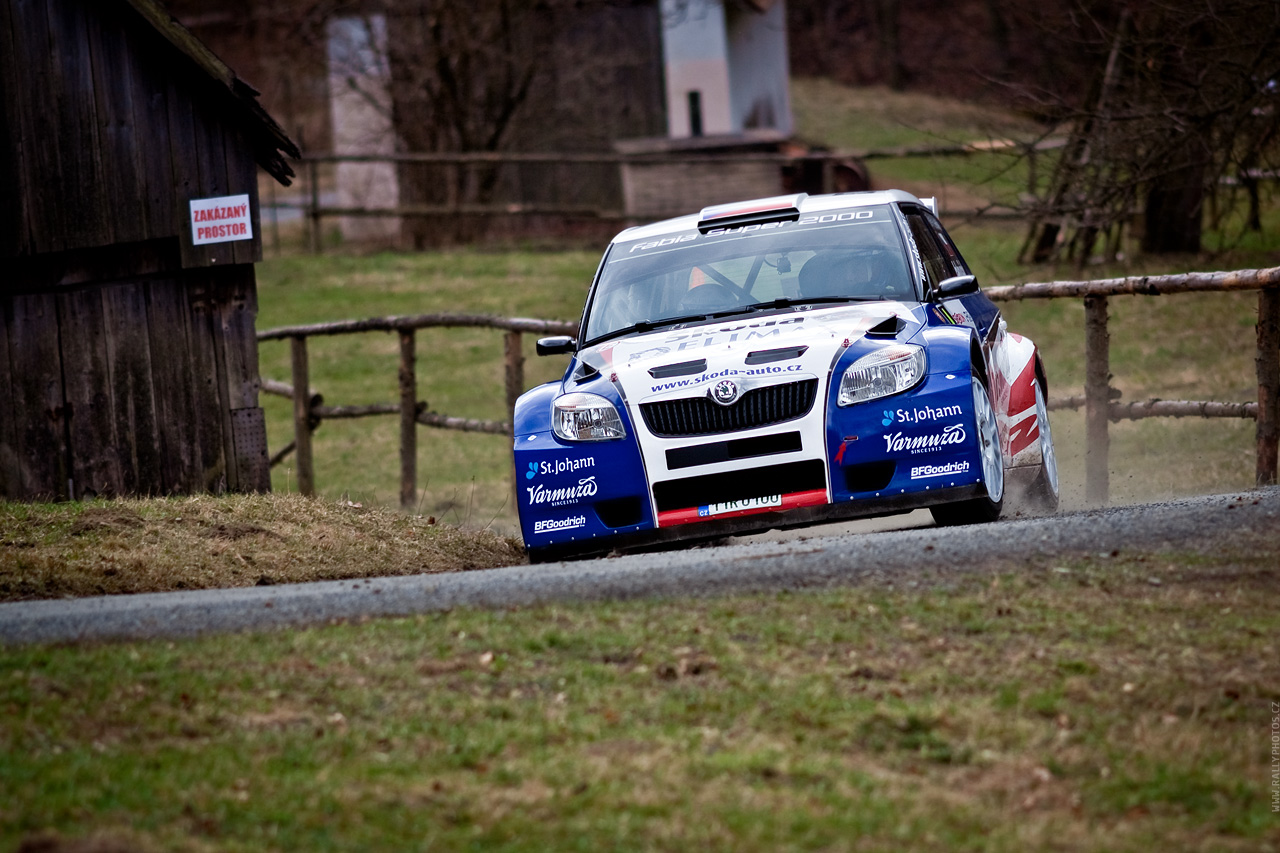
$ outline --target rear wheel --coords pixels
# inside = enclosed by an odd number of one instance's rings
[[[987,489],[987,496],[964,501],[931,507],[931,513],[938,524],[944,526],[989,522],[998,519],[1003,509],[1004,485],[1004,465],[999,436],[999,428],[995,412],[990,403],[985,384],[975,372],[972,379],[975,419],[981,459],[983,479]]]
[[[1034,510],[1046,513],[1055,513],[1059,505],[1059,482],[1056,458],[1048,415],[1043,382],[1037,375],[1035,387],[1036,413],[1041,455],[1042,459],[1040,469],[1027,493],[1027,500]]]

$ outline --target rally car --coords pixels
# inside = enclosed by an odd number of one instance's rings
[[[1001,516],[1008,483],[1045,511],[1058,507],[1058,479],[1047,411],[1045,370],[1031,340],[1012,333],[941,225],[934,204],[899,190],[814,196],[802,194],[707,207],[701,213],[625,230],[608,247],[587,298],[578,336],[539,339],[537,353],[572,356],[563,378],[530,390],[516,404],[513,427],[519,515],[527,553],[537,561],[928,508],[939,524],[986,522]]]

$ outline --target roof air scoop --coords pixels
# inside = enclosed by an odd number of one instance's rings
[[[799,220],[799,206],[808,195],[806,192],[793,195],[781,196],[707,207],[702,210],[699,219],[698,226],[699,232],[705,234],[712,230],[718,229]]]

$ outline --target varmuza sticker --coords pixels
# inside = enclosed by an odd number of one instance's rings
[[[939,430],[916,435],[906,435],[900,431],[882,435],[885,442],[885,453],[892,454],[907,452],[912,454],[927,453],[947,449],[963,444],[966,439],[966,432],[963,425],[956,424],[944,427]]]

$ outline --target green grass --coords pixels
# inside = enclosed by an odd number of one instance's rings
[[[184,641],[0,650],[0,849],[54,834],[146,850],[564,849],[759,850],[1027,850],[1263,849],[1280,841],[1268,790],[1269,730],[1280,672],[1275,647],[1275,552],[1262,541],[1207,542],[1203,551],[1042,561],[1017,575],[983,571],[938,589],[866,588],[666,603],[657,601],[452,613],[285,632]]]

